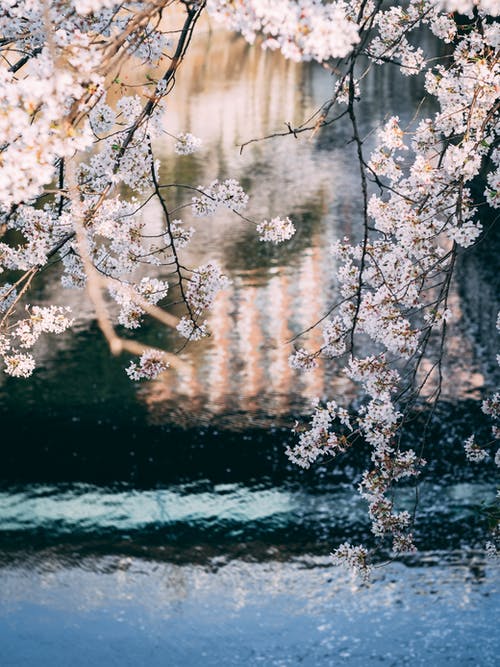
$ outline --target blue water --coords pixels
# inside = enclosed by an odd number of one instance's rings
[[[499,573],[473,554],[462,564],[407,567],[397,563],[378,569],[370,586],[363,586],[329,565],[328,559],[305,557],[286,562],[249,563],[238,561],[213,563],[211,568],[157,563],[136,559],[104,558],[67,566],[40,562],[36,571],[15,566],[2,571],[2,595],[0,601],[0,664],[5,667],[86,665],[163,666],[174,667],[267,665],[350,666],[369,667],[377,665],[496,666],[500,641],[494,625],[498,620],[497,598]]]

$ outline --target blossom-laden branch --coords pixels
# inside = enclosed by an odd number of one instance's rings
[[[14,277],[21,271],[21,276],[5,283],[0,293],[2,349],[7,374],[26,377],[35,369],[35,358],[22,350],[16,335],[19,312],[28,297],[30,285],[36,274],[56,265],[62,269],[61,283],[68,288],[87,288],[98,322],[114,354],[143,350],[116,333],[109,297],[119,306],[118,324],[131,330],[139,327],[145,314],[177,329],[183,338],[196,339],[209,332],[199,318],[212,302],[216,292],[226,284],[213,262],[183,273],[179,251],[189,243],[194,230],[171,216],[157,176],[159,166],[151,146],[152,139],[165,135],[163,116],[166,96],[170,92],[205,3],[157,0],[141,5],[93,0],[62,2],[39,1],[4,8],[1,19],[3,67],[1,80],[3,104],[0,175],[3,185],[0,202],[3,238],[0,244],[1,270]],[[212,213],[222,204],[239,213],[249,199],[234,180],[198,189],[191,205],[198,215]],[[146,78],[142,95],[122,84],[119,73],[132,58],[159,67],[167,59],[168,67],[158,79]],[[143,202],[156,195],[164,213],[164,229],[154,242],[147,233],[140,214]],[[177,286],[188,312],[181,320],[158,307]],[[184,156],[200,148],[201,141],[188,132],[175,136],[175,153]],[[168,281],[144,276],[144,268],[167,271]],[[174,7],[182,10],[180,29],[175,15],[161,16]],[[127,201],[120,196],[123,185],[133,194]],[[172,355],[164,354],[172,367],[180,365]],[[62,333],[47,323],[44,332]],[[10,229],[19,233],[11,241]]]
[[[344,365],[346,375],[359,386],[366,399],[356,416],[331,400],[325,404],[317,401],[309,427],[297,426],[298,442],[287,450],[292,461],[306,468],[320,457],[333,458],[362,440],[371,446],[373,469],[364,474],[359,490],[368,503],[373,532],[378,539],[392,538],[392,550],[397,553],[415,550],[411,529],[415,514],[397,511],[393,498],[395,483],[402,478],[417,477],[425,462],[420,453],[404,447],[400,430],[424,390],[434,379],[436,385],[428,400],[437,401],[441,392],[443,355],[448,321],[453,315],[448,304],[457,253],[479,241],[483,228],[478,216],[478,207],[499,208],[499,178],[498,119],[500,79],[498,52],[500,29],[493,17],[500,12],[497,2],[413,2],[383,10],[380,2],[347,3],[350,18],[360,29],[343,62],[319,57],[338,76],[333,98],[318,111],[319,125],[327,125],[330,112],[338,117],[338,105],[346,105],[360,169],[360,191],[363,207],[363,238],[359,244],[342,238],[331,249],[338,264],[337,277],[341,300],[322,321],[324,345],[317,350],[298,349],[290,358],[291,366],[313,373],[320,356],[333,358]],[[433,118],[422,118],[411,127],[403,128],[397,115],[389,119],[379,133],[376,147],[367,161],[358,127],[357,110],[363,79],[373,64],[394,63],[405,76],[424,72],[427,94],[435,98],[440,109]],[[273,25],[265,2],[237,3],[231,9],[233,21],[247,21],[246,32],[252,40],[249,15],[262,30],[286,35],[288,23],[282,29]],[[412,30],[426,26],[445,44],[454,44],[448,55],[437,63],[409,41]],[[367,572],[370,555],[365,548],[341,545],[334,557]],[[314,35],[309,19],[315,11],[316,2],[298,2],[303,33]],[[472,461],[484,460],[488,453],[470,437],[464,448]],[[431,340],[438,339],[438,354],[429,371],[422,371]],[[299,51],[281,47],[286,56],[307,61],[312,56],[303,42]],[[484,198],[474,198],[470,186],[472,179],[483,179]],[[466,29],[460,29],[451,11],[466,13]],[[362,53],[372,62],[356,80]],[[359,356],[369,339],[377,352],[369,356]],[[299,132],[318,129],[309,120],[297,127]],[[369,180],[380,192],[369,195]],[[298,137],[290,126],[288,134]]]
[[[36,366],[31,351],[42,334],[62,333],[72,326],[73,316],[61,307],[30,305],[30,289],[37,273],[56,267],[66,288],[86,288],[100,327],[113,353],[129,352],[141,356],[126,369],[132,380],[154,378],[177,358],[124,338],[116,327],[138,329],[147,314],[176,329],[184,340],[195,340],[209,334],[203,315],[229,280],[209,257],[201,266],[186,268],[181,257],[195,230],[174,217],[168,194],[173,186],[192,195],[186,201],[195,217],[215,214],[223,207],[243,218],[249,199],[237,181],[230,178],[203,186],[163,184],[153,146],[157,137],[170,136],[165,106],[202,11],[253,41],[261,33],[264,48],[276,49],[295,61],[317,61],[336,75],[332,97],[310,118],[281,134],[297,138],[348,117],[359,166],[363,232],[361,243],[340,238],[332,248],[341,299],[322,321],[324,345],[318,350],[298,349],[289,360],[294,367],[313,372],[320,356],[335,359],[365,398],[356,414],[334,401],[317,403],[308,429],[297,428],[299,441],[287,451],[292,460],[306,468],[321,456],[334,457],[363,442],[371,448],[372,467],[362,477],[359,488],[368,505],[374,535],[398,553],[415,549],[411,528],[416,514],[398,510],[393,491],[398,480],[417,478],[425,462],[421,454],[404,447],[400,430],[426,387],[436,380],[432,400],[439,398],[447,323],[453,315],[448,300],[458,253],[479,241],[483,230],[477,207],[500,207],[500,153],[497,124],[500,86],[498,3],[491,0],[410,0],[403,7],[372,0],[152,0],[142,3],[107,0],[23,0],[3,5],[0,22],[2,112],[0,116],[0,268],[7,278],[0,290],[0,350],[5,372],[14,377],[29,377]],[[398,66],[404,76],[423,73],[427,95],[436,101],[438,112],[405,126],[393,115],[379,132],[375,149],[368,156],[358,119],[364,79],[372,66]],[[277,215],[255,225],[261,241],[284,242],[296,231],[289,217]],[[146,75],[141,89],[127,87],[120,73],[133,60],[164,70],[155,78]],[[446,54],[436,60],[414,44],[411,33],[426,28],[446,45]],[[365,547],[343,544],[334,556],[368,572],[370,555]],[[161,205],[162,231],[151,237],[140,214],[144,205],[153,198]],[[201,141],[187,131],[174,137],[177,160],[201,148]],[[470,438],[465,444],[466,455],[473,461],[484,460],[489,452]],[[423,366],[432,341],[437,339],[439,353],[425,372]],[[186,311],[180,320],[166,311],[179,298]],[[496,395],[485,404],[487,414],[499,415]],[[472,192],[472,180],[484,182],[484,194],[478,199]],[[466,18],[459,24],[452,12],[461,12]],[[170,10],[181,10],[180,25]]]

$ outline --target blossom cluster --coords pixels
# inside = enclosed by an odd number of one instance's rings
[[[25,272],[15,286],[7,282],[0,287],[1,351],[6,372],[16,377],[28,377],[34,369],[34,358],[19,349],[32,347],[42,332],[60,333],[71,324],[59,311],[32,309],[30,319],[19,317],[20,303],[35,273],[59,259],[62,286],[81,289],[88,286],[93,299],[111,298],[119,308],[108,311],[115,325],[137,330],[145,316],[166,300],[170,287],[167,281],[144,273],[163,266],[176,266],[175,284],[185,292],[188,315],[181,319],[177,333],[192,340],[207,334],[206,325],[196,322],[203,309],[210,307],[217,292],[227,281],[211,262],[193,271],[181,267],[178,253],[189,244],[195,230],[170,217],[158,178],[159,164],[152,151],[153,141],[165,136],[164,99],[180,59],[172,58],[183,42],[183,31],[159,23],[163,3],[153,3],[145,9],[134,3],[117,3],[110,0],[69,0],[65,2],[23,0],[7,4],[0,17],[4,61],[0,71],[0,87],[3,99],[0,126],[2,157],[0,164],[0,230],[16,232],[0,240],[0,270]],[[153,65],[165,54],[173,65],[156,81],[147,75],[143,87],[125,85],[115,73],[115,64],[135,58]],[[224,206],[239,213],[249,200],[235,179],[222,182],[214,181],[201,195],[199,208]],[[147,233],[141,211],[145,197],[155,196],[165,211],[162,230],[153,237]],[[126,371],[135,380],[155,375],[155,357],[148,353]],[[189,133],[178,134],[174,151],[182,157],[198,149],[202,141]],[[205,3],[192,7],[179,3],[187,29],[191,30]]]
[[[196,137],[190,133],[181,133],[177,138],[176,144],[174,149],[177,154],[182,155],[187,155],[191,154],[195,152],[200,148],[202,143],[201,139]]]
[[[297,428],[298,443],[287,450],[291,460],[307,468],[318,456],[338,456],[357,435],[372,446],[373,469],[366,472],[358,490],[368,503],[374,534],[379,538],[391,537],[394,552],[414,550],[410,513],[397,511],[392,498],[396,482],[406,477],[417,476],[425,462],[410,449],[402,449],[396,434],[405,420],[394,396],[414,391],[404,378],[415,378],[431,335],[442,335],[453,315],[447,299],[458,247],[467,248],[477,242],[483,229],[477,215],[478,197],[472,195],[471,182],[487,170],[483,200],[496,209],[500,206],[499,183],[498,126],[496,116],[500,93],[500,68],[495,53],[500,40],[500,27],[486,16],[499,14],[488,2],[453,3],[452,9],[466,13],[473,19],[462,33],[442,2],[411,2],[403,6],[393,5],[373,15],[373,27],[366,39],[365,54],[376,63],[394,62],[405,75],[424,71],[427,93],[435,98],[438,109],[433,117],[421,118],[406,128],[397,116],[390,117],[379,131],[373,153],[361,164],[366,180],[375,182],[379,192],[365,195],[365,238],[357,244],[342,238],[331,247],[337,265],[335,275],[341,299],[334,317],[323,323],[324,346],[319,350],[298,349],[290,358],[291,367],[311,371],[317,366],[319,356],[339,358],[347,376],[359,387],[366,400],[350,419],[349,429],[340,425],[332,402],[317,406],[307,429]],[[428,26],[437,38],[455,45],[452,59],[437,64],[411,42],[411,31],[423,25]],[[362,94],[352,71],[339,79],[335,101],[352,104],[351,91]],[[466,457],[474,461],[486,460],[488,452],[471,437],[465,444]],[[355,355],[353,347],[360,338],[359,349],[366,347],[367,339],[377,352],[367,357]],[[483,404],[484,412],[495,412],[495,396]],[[351,552],[344,548],[336,557],[352,563]],[[373,11],[373,4],[366,3],[365,12]],[[498,427],[493,426],[493,436],[498,437]],[[405,376],[399,371],[406,362]]]
[[[70,314],[57,306],[23,308],[33,277],[58,262],[64,287],[89,289],[102,329],[113,339],[115,325],[134,330],[174,292],[180,293],[186,310],[180,321],[172,317],[179,336],[192,341],[209,334],[203,315],[228,282],[222,268],[208,259],[196,268],[185,268],[179,254],[191,241],[194,229],[171,215],[166,186],[160,183],[160,164],[153,151],[154,142],[168,134],[165,98],[172,86],[196,21],[203,9],[251,42],[262,33],[264,48],[277,49],[293,61],[318,61],[337,75],[331,102],[347,104],[361,168],[364,234],[361,241],[339,240],[331,246],[340,301],[323,322],[321,350],[298,349],[289,357],[292,368],[314,372],[320,356],[334,358],[359,392],[358,410],[352,414],[334,401],[317,402],[308,427],[296,429],[298,442],[286,452],[295,463],[307,468],[319,457],[338,457],[360,439],[370,446],[372,466],[363,476],[358,489],[368,505],[374,535],[390,540],[395,553],[414,550],[411,514],[398,510],[393,495],[396,482],[418,476],[425,461],[397,440],[405,417],[399,396],[414,396],[415,382],[431,336],[444,336],[452,314],[448,297],[458,249],[473,246],[483,234],[477,206],[500,207],[500,156],[497,121],[500,85],[498,3],[491,0],[410,0],[406,3],[376,3],[371,0],[213,0],[177,3],[185,23],[165,28],[162,12],[165,3],[114,2],[110,0],[22,0],[4,3],[0,19],[2,65],[0,69],[0,271],[8,275],[0,290],[0,352],[7,375],[29,378],[36,364],[30,351],[43,333],[61,334],[72,325]],[[359,56],[372,66],[394,64],[406,75],[422,73],[426,94],[434,100],[436,112],[406,125],[395,114],[379,129],[372,155],[367,155],[355,121],[358,98],[363,95],[363,77],[354,77]],[[195,217],[212,215],[222,207],[242,216],[249,199],[238,181],[229,178],[192,189],[197,193],[186,203]],[[149,349],[126,370],[132,380],[156,378],[167,366],[163,352]],[[296,229],[290,218],[277,216],[255,226],[261,240],[278,244],[291,238]],[[147,75],[142,86],[125,86],[118,74],[133,58],[154,67],[169,63],[157,80]],[[368,551],[345,543],[335,551],[335,558],[368,573]],[[440,60],[415,43],[414,30],[430,30],[446,47]],[[152,198],[159,204],[163,215],[160,231],[149,235],[141,209]],[[188,132],[177,134],[174,152],[181,158],[199,149],[201,141]],[[489,453],[471,437],[465,443],[466,456],[473,461],[485,460]],[[483,412],[498,419],[498,394],[484,401]],[[464,30],[449,12],[460,12],[470,18]],[[479,199],[474,189],[480,181],[485,185]],[[106,315],[107,299],[117,304]],[[168,281],[161,278],[162,267],[168,267]]]
[[[475,441],[474,435],[470,435],[464,443],[464,448],[467,459],[472,462],[481,462],[488,458],[488,453],[485,449],[480,447]]]
[[[199,186],[199,190],[203,193],[201,197],[192,197],[192,211],[194,215],[200,217],[214,214],[217,209],[221,205],[229,209],[238,213],[246,208],[248,201],[248,196],[239,184],[235,179],[227,179],[221,183],[217,180],[213,181],[208,187]]]
[[[324,3],[320,0],[239,0],[235,2],[228,0],[208,0],[207,9],[215,19],[224,23],[228,27],[243,34],[252,44],[259,32],[265,36],[264,48],[280,49],[285,57],[298,61],[316,60],[320,62],[334,58],[346,56],[359,41],[359,26],[356,20],[355,3],[340,0]]]
[[[138,363],[132,362],[130,364],[126,371],[131,380],[137,381],[146,379],[148,380],[155,379],[168,368],[168,364],[165,360],[163,351],[150,349],[152,350],[146,350],[140,357]]]
[[[161,300],[165,298],[168,292],[168,284],[164,281],[153,278],[143,278],[137,285],[133,286],[118,281],[111,284],[109,288],[110,294],[116,303],[121,307],[118,316],[118,322],[127,329],[134,329],[140,327],[142,319],[145,313],[148,304],[155,305]]]
[[[35,359],[32,354],[20,350],[32,349],[41,335],[46,333],[61,334],[71,327],[73,323],[69,308],[65,308],[54,306],[43,307],[39,306],[27,306],[26,311],[28,316],[17,321],[15,325],[0,334],[0,354],[3,358],[5,366],[5,373],[13,377],[21,377],[26,378],[30,376],[34,370],[36,365]]]
[[[188,317],[183,316],[179,322],[176,328],[179,334],[183,337],[191,341],[197,341],[209,335],[208,327],[206,321],[202,322],[203,323],[196,322]]]
[[[198,316],[205,310],[211,307],[218,292],[229,285],[229,279],[222,273],[218,264],[214,262],[210,262],[195,269],[192,274],[188,287],[186,295],[187,302],[193,313]]]
[[[320,456],[328,455],[332,457],[347,450],[350,445],[349,439],[344,435],[339,436],[332,430],[336,420],[352,432],[352,429],[347,412],[333,401],[328,402],[325,406],[321,406],[316,400],[314,412],[307,430],[300,430],[296,424],[296,431],[299,435],[298,444],[287,448],[286,453],[291,461],[306,469]]]
[[[313,370],[318,367],[318,362],[317,357],[319,356],[315,353],[311,353],[303,348],[299,348],[299,349],[289,356],[289,364],[291,368],[299,370],[308,371]]]
[[[272,242],[276,244],[289,240],[294,235],[296,230],[292,222],[289,217],[283,219],[279,217],[275,217],[270,220],[265,220],[261,223],[257,225],[257,231],[260,235],[259,240],[267,242]]]
[[[366,548],[360,545],[356,545],[354,546],[347,542],[343,542],[332,554],[332,559],[333,563],[343,566],[347,566],[362,577],[363,580],[369,581],[371,574],[371,567],[369,563],[369,554]]]

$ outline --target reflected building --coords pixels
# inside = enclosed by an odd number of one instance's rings
[[[182,264],[191,268],[215,259],[233,282],[219,297],[208,317],[212,338],[185,347],[180,354],[188,365],[140,388],[137,398],[146,405],[154,422],[194,423],[215,420],[232,427],[253,424],[290,423],[290,415],[307,413],[312,397],[346,400],[353,394],[351,384],[337,372],[336,366],[322,363],[314,373],[298,373],[289,368],[288,357],[296,345],[315,350],[322,346],[321,328],[310,328],[324,317],[337,299],[334,262],[328,248],[337,238],[359,236],[361,225],[358,171],[346,124],[340,123],[313,137],[306,134],[250,143],[240,154],[238,144],[286,129],[285,122],[300,123],[313,115],[330,96],[332,85],[330,73],[316,65],[287,62],[279,54],[250,47],[242,38],[206,29],[197,35],[179,73],[179,82],[168,99],[164,138],[154,147],[161,160],[161,182],[198,186],[229,177],[238,179],[251,198],[245,214],[256,223],[275,215],[292,217],[298,232],[290,242],[276,247],[260,243],[254,225],[229,211],[219,211],[211,218],[193,218],[190,209],[191,193],[183,188],[169,189],[167,202],[174,214],[196,230],[192,244],[182,251]],[[474,366],[473,347],[461,328],[451,330],[445,392],[456,397],[485,384],[481,372],[469,372]],[[95,315],[83,292],[62,290],[56,275],[45,275],[37,302],[72,306],[77,316],[77,332],[88,332]],[[71,334],[42,341],[37,353],[49,365],[57,366],[56,355],[62,348],[78,355],[78,340]],[[183,342],[156,323],[147,322],[142,334],[157,345],[176,352]],[[172,135],[188,131],[204,139],[201,152],[188,156],[174,155]],[[142,211],[147,234],[158,234],[162,228],[161,208],[153,199]],[[398,78],[398,106],[402,114],[416,106],[414,84]],[[375,68],[366,79],[366,104],[375,104],[381,71]],[[378,118],[371,113],[362,132],[369,134]],[[143,80],[133,69],[125,76],[128,84]],[[161,266],[147,272],[163,278]],[[459,312],[460,301],[455,294],[453,307]],[[303,331],[308,331],[304,339],[294,340]],[[432,376],[428,383],[429,394],[433,391]],[[423,373],[434,362],[424,362]],[[384,76],[391,77],[391,70],[384,69]]]

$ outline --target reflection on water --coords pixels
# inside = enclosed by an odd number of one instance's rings
[[[337,194],[343,190],[343,198],[355,188],[355,171],[349,168],[349,156],[338,150],[320,152],[314,140],[276,140],[248,145],[240,156],[237,144],[282,128],[285,121],[297,122],[311,115],[328,97],[332,79],[322,69],[286,62],[278,55],[249,48],[243,40],[230,40],[219,33],[201,39],[183,72],[185,84],[172,95],[168,120],[174,132],[186,129],[204,138],[204,151],[186,161],[173,159],[167,145],[158,149],[164,154],[162,177],[167,183],[184,179],[196,184],[230,176],[241,181],[251,198],[248,215],[258,222],[265,216],[291,215],[299,231],[293,242],[282,248],[264,247],[258,240],[253,226],[230,213],[219,214],[213,219],[200,221],[192,218],[187,210],[180,214],[196,228],[197,241],[187,255],[191,266],[205,260],[207,254],[216,258],[232,279],[232,286],[220,297],[208,320],[215,336],[204,345],[192,346],[185,355],[192,362],[189,373],[154,383],[142,395],[155,421],[164,421],[174,405],[189,398],[190,412],[204,418],[233,414],[234,423],[242,413],[256,417],[289,415],[298,403],[308,403],[311,398],[326,391],[326,382],[321,370],[313,376],[301,376],[290,370],[286,361],[293,347],[285,342],[320,318],[334,294],[325,295],[325,277],[332,271],[327,247],[339,232],[338,211],[347,209]],[[181,206],[186,200],[185,192],[172,193],[171,205]],[[311,344],[318,343],[318,333],[313,333]]]
[[[285,122],[297,123],[311,116],[329,96],[333,85],[331,75],[318,65],[290,63],[274,52],[263,52],[221,32],[201,32],[182,68],[182,76],[169,101],[164,127],[171,133],[190,131],[204,139],[202,152],[181,158],[173,154],[173,141],[167,134],[155,147],[162,160],[161,179],[166,184],[203,185],[217,178],[235,177],[250,194],[249,217],[258,222],[273,215],[292,216],[298,231],[292,242],[273,248],[259,242],[253,225],[225,210],[210,218],[192,218],[189,207],[191,192],[182,188],[168,190],[168,204],[186,223],[196,228],[195,242],[187,249],[182,263],[194,267],[212,257],[232,279],[232,286],[222,293],[209,316],[212,339],[188,346],[183,355],[188,364],[180,373],[171,372],[161,380],[138,388],[139,399],[150,413],[152,423],[177,422],[186,426],[215,419],[229,428],[244,428],[249,420],[262,425],[290,423],[290,414],[306,412],[313,396],[350,397],[353,389],[337,372],[335,365],[321,365],[315,373],[301,374],[291,370],[286,361],[294,346],[290,341],[325,315],[338,298],[333,278],[335,266],[328,249],[333,241],[346,235],[355,238],[360,232],[359,173],[346,119],[316,135],[289,136],[248,144],[241,155],[237,144],[283,129]],[[423,92],[414,78],[398,78],[396,71],[374,69],[366,81],[366,95],[362,104],[362,131],[368,153],[375,130],[389,110],[396,108],[403,122],[409,119]],[[88,332],[93,316],[83,294],[61,290],[55,276],[39,284],[39,300],[65,304],[75,300],[78,317],[77,336],[49,341],[41,354],[46,360],[46,371],[56,384],[61,365],[69,363],[62,354],[65,349],[80,372],[86,363],[78,333]],[[484,386],[484,376],[474,363],[471,344],[458,328],[451,336],[451,357],[444,376],[450,380],[444,390],[451,396],[466,396]],[[182,344],[175,334],[149,321],[139,335],[149,343],[175,350]],[[148,233],[156,234],[161,226],[160,206],[153,200],[142,212]],[[300,343],[315,349],[322,345],[320,330],[313,329]],[[127,80],[132,84],[140,78],[132,71]],[[458,297],[452,295],[460,312]],[[129,397],[137,389],[129,387]]]
[[[495,492],[489,468],[467,469],[460,444],[478,424],[478,407],[471,400],[484,385],[483,368],[474,362],[472,345],[459,326],[452,333],[446,377],[449,402],[437,411],[429,428],[430,464],[421,488],[416,537],[423,552],[408,568],[396,564],[377,571],[373,588],[363,590],[328,565],[324,555],[345,539],[371,540],[365,507],[354,490],[367,459],[366,451],[306,472],[291,467],[282,454],[292,416],[305,413],[312,396],[352,396],[350,384],[324,363],[313,374],[296,374],[287,364],[292,338],[322,317],[336,300],[330,244],[339,237],[359,235],[360,208],[357,169],[347,126],[341,123],[314,137],[284,138],[248,145],[240,156],[237,144],[304,120],[328,98],[333,81],[323,68],[286,62],[277,54],[249,48],[243,41],[217,32],[199,36],[168,106],[167,131],[191,131],[205,140],[201,154],[174,158],[170,139],[159,145],[163,182],[204,185],[216,178],[237,177],[252,198],[248,215],[258,222],[265,216],[291,215],[299,232],[284,247],[265,247],[258,240],[253,226],[226,212],[211,219],[191,219],[188,207],[175,214],[196,227],[196,240],[183,261],[191,267],[214,257],[233,280],[230,287],[220,295],[209,317],[213,337],[184,350],[185,370],[137,387],[123,373],[124,359],[112,359],[97,330],[85,295],[61,290],[55,277],[46,277],[37,285],[37,302],[76,303],[77,334],[46,341],[41,368],[29,383],[0,378],[0,408],[6,440],[0,486],[0,665],[31,665],[218,665],[446,665],[457,664],[494,665],[498,641],[489,630],[494,607],[491,597],[498,575],[484,564],[484,517],[479,506]],[[421,93],[420,84],[385,68],[370,75],[364,100],[366,147],[373,138],[372,131],[390,109],[408,120]],[[141,334],[146,343],[174,350],[181,344],[173,333],[147,321]],[[156,232],[161,213],[153,202],[142,211],[149,231]],[[170,207],[182,207],[191,200],[185,190],[171,190]],[[413,509],[415,489],[407,487],[396,498],[401,507]],[[424,426],[417,420],[405,436],[412,445]],[[312,349],[322,343],[315,329],[306,336]]]
[[[331,76],[321,68],[285,62],[278,54],[251,49],[241,40],[229,40],[219,33],[202,41],[183,73],[185,85],[173,94],[170,107],[176,132],[189,122],[188,130],[205,138],[205,151],[190,159],[192,172],[177,172],[188,168],[165,152],[163,178],[169,182],[186,176],[201,183],[229,176],[238,178],[250,195],[249,216],[259,222],[264,216],[291,215],[299,232],[290,244],[275,249],[261,245],[252,226],[227,213],[201,223],[182,211],[182,216],[197,228],[197,241],[189,255],[191,266],[204,259],[201,250],[214,256],[234,281],[230,289],[221,295],[208,320],[215,337],[205,345],[193,346],[186,355],[192,364],[189,376],[170,377],[151,385],[142,395],[155,421],[165,421],[174,405],[188,398],[191,412],[205,419],[233,414],[232,425],[238,425],[243,414],[264,423],[267,416],[289,416],[298,405],[308,405],[312,397],[325,394],[332,381],[321,366],[315,374],[302,375],[290,370],[286,361],[293,348],[289,340],[321,318],[337,296],[327,278],[334,269],[328,250],[332,240],[350,231],[359,209],[353,195],[357,190],[357,174],[350,150],[345,150],[342,135],[346,128],[338,130],[341,145],[323,150],[318,141],[305,136],[298,140],[285,138],[247,145],[240,155],[236,144],[283,129],[285,122],[297,123],[312,115],[328,97],[332,86]],[[320,333],[314,330],[307,341],[314,347],[320,344]],[[180,205],[187,200],[181,190],[172,204]],[[203,61],[203,77],[196,76]]]

